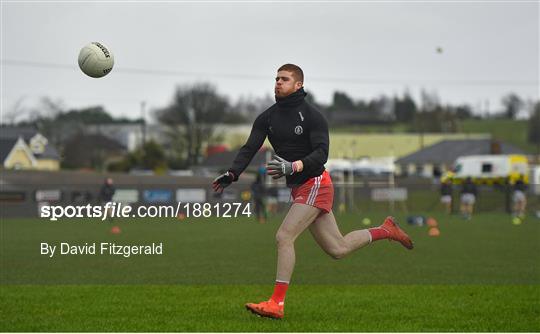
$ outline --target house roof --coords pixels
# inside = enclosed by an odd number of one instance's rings
[[[13,148],[18,139],[19,138],[6,138],[0,137],[0,162],[3,163],[6,158],[9,154]]]
[[[0,138],[5,139],[13,139],[17,140],[19,136],[20,137],[24,137],[22,138],[28,143],[31,138],[38,132],[35,128],[31,127],[23,127],[5,126],[1,126],[0,129]]]
[[[58,152],[52,145],[48,144],[45,147],[44,152],[40,154],[34,154],[37,160],[38,159],[60,159],[60,156]]]
[[[13,147],[19,137],[23,138],[27,145],[29,144],[31,139],[37,134],[39,133],[35,128],[31,127],[24,127],[4,126],[0,126],[0,140],[2,140],[2,147],[0,148],[0,157],[2,160],[5,159]],[[56,148],[49,143],[45,144],[44,152],[40,154],[34,154],[36,159],[60,159],[60,156]],[[13,144],[8,148],[3,147],[4,145],[9,146],[8,142]],[[3,152],[7,149],[7,153]]]
[[[6,159],[10,158],[10,154],[11,154],[17,151],[13,151],[15,147],[17,147],[21,149],[26,153],[28,158],[31,162],[32,165],[35,165],[36,161],[36,159],[32,152],[22,137],[20,137],[16,139],[15,138],[14,143],[10,142],[14,139],[0,139],[1,142],[3,140],[7,142],[3,145],[2,151],[4,151],[2,153],[6,152],[5,156],[2,156],[2,160],[1,163],[4,164]]]
[[[489,139],[464,139],[462,140],[444,140],[425,148],[403,157],[396,161],[397,164],[419,164],[428,163],[451,164],[460,156],[492,154],[492,145],[498,143],[500,150],[500,154],[525,154],[522,150],[512,145],[502,142],[494,142]]]

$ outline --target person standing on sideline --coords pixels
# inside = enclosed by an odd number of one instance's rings
[[[477,195],[477,188],[473,181],[472,181],[471,177],[467,177],[465,181],[462,186],[461,193],[461,213],[465,219],[470,220],[473,213]]]
[[[109,177],[105,179],[103,184],[101,187],[99,195],[100,203],[105,204],[112,201],[114,195],[116,190],[113,184],[113,179]]]
[[[527,198],[526,196],[527,186],[525,183],[525,177],[521,174],[514,185],[513,190],[512,198],[513,202],[513,215],[520,219],[524,219],[526,210]]]
[[[113,179],[109,177],[104,180],[103,186],[102,184],[99,195],[99,201],[104,207],[107,203],[112,202],[112,200],[116,191],[116,190],[113,184]],[[111,212],[107,212],[107,217],[111,217]],[[112,211],[112,207],[108,209]]]
[[[448,178],[444,178],[441,184],[440,188],[441,196],[440,201],[443,205],[447,214],[451,214],[452,212],[452,181]]]
[[[259,223],[265,223],[267,219],[267,211],[265,206],[266,204],[265,198],[266,194],[266,188],[264,180],[264,170],[257,172],[256,180],[252,183],[251,188],[252,195],[256,217]]]

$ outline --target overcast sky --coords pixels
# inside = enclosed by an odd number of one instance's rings
[[[290,62],[300,65],[306,74],[305,86],[319,102],[330,103],[334,90],[344,91],[356,99],[403,93],[407,87],[416,98],[422,88],[437,93],[443,103],[468,103],[477,108],[499,109],[502,96],[511,90],[528,99],[539,99],[539,2],[510,2],[369,2],[313,3],[166,2],[156,3],[130,2],[68,3],[64,2],[2,3],[2,89],[2,110],[10,110],[18,100],[28,107],[36,104],[43,95],[62,101],[69,109],[100,104],[116,116],[139,117],[140,102],[145,100],[149,109],[168,105],[176,85],[204,81],[215,83],[219,91],[234,100],[242,96],[272,95],[275,71],[282,63]],[[115,67],[109,75],[100,79],[87,78],[77,67],[79,49],[90,41],[100,41],[109,47],[115,57]],[[16,62],[40,63],[46,66],[33,66]],[[443,53],[435,52],[440,45]],[[151,70],[147,74],[136,70]]]

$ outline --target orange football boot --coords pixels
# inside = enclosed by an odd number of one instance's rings
[[[409,236],[402,230],[397,222],[396,222],[394,217],[388,216],[380,227],[381,228],[389,232],[389,239],[400,242],[404,247],[410,250],[414,247],[413,243]]]
[[[271,300],[261,302],[257,304],[253,303],[249,303],[245,305],[246,309],[257,315],[270,318],[277,319],[282,319],[284,315],[284,307],[283,303],[278,304],[274,300],[270,299]]]

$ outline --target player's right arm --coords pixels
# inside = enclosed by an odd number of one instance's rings
[[[227,172],[219,176],[214,180],[213,185],[214,191],[219,192],[223,191],[223,189],[238,179],[240,175],[247,167],[266,139],[267,133],[267,114],[268,110],[258,116],[254,123],[249,137],[247,141],[240,149],[231,167]]]

